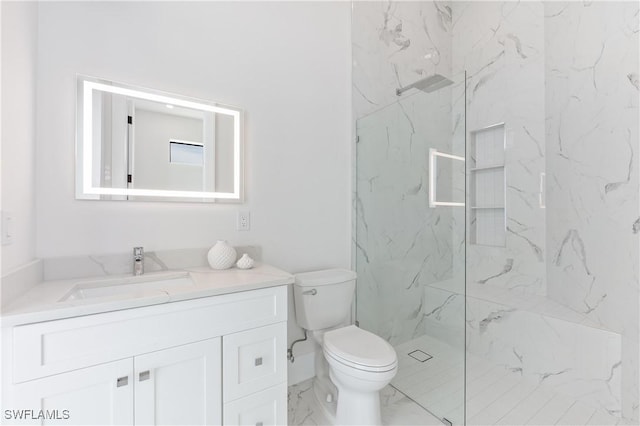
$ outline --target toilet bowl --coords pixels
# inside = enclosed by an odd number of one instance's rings
[[[316,344],[316,367],[313,389],[320,405],[329,419],[337,425],[377,425],[381,423],[379,391],[387,385],[397,372],[397,356],[392,346],[381,337],[352,325],[342,326],[348,318],[355,288],[355,272],[343,270],[329,270],[297,274],[294,290],[296,316],[298,324],[310,333]]]
[[[323,353],[330,367],[330,378],[338,389],[338,396],[336,418],[336,425],[353,425],[357,424],[376,425],[381,424],[379,391],[390,382],[397,372],[397,357],[394,349],[389,343],[374,334],[352,325],[327,332],[324,336]]]

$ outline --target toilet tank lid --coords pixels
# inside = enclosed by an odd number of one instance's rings
[[[324,270],[295,274],[295,284],[304,287],[313,287],[325,285],[337,284],[357,279],[356,278],[356,273],[352,271],[344,269],[327,269],[329,270]]]

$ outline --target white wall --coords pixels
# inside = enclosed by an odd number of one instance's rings
[[[218,239],[227,239],[233,244],[255,244],[263,246],[264,260],[294,273],[315,268],[349,266],[350,74],[350,5],[345,2],[257,2],[211,2],[180,4],[176,2],[77,2],[63,3],[47,2],[40,5],[39,23],[38,106],[37,200],[38,214],[37,256],[42,257],[127,252],[136,244],[150,250],[210,246]],[[85,74],[240,106],[246,111],[246,203],[241,205],[218,205],[76,201],[74,193],[75,73]],[[236,211],[251,211],[251,232],[236,232]]]
[[[1,81],[2,89],[2,128],[1,132],[2,188],[2,209],[10,213],[13,219],[14,244],[2,247],[1,267],[4,274],[32,260],[36,253],[35,210],[35,187],[36,97],[37,27],[38,5],[34,2],[2,2],[1,24],[2,54],[2,77]]]
[[[39,25],[38,101],[37,198],[37,256],[41,258],[92,254],[125,253],[138,244],[153,250],[210,246],[222,238],[235,245],[261,245],[264,261],[293,273],[325,267],[350,267],[350,87],[351,83],[350,8],[349,2],[148,2],[75,2],[63,3],[47,2],[40,4]],[[103,201],[75,201],[74,196],[75,73],[84,74],[238,106],[245,110],[245,152],[246,202],[242,204],[215,204]],[[236,215],[239,210],[251,212],[251,232],[236,232]],[[303,335],[295,323],[293,301],[290,297],[289,341]],[[296,355],[310,351],[310,344],[296,346]]]

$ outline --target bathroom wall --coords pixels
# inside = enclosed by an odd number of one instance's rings
[[[638,154],[639,150],[638,79],[639,58],[638,27],[638,2],[597,2],[561,4],[550,2],[545,4],[546,109],[547,183],[547,264],[549,297],[586,316],[601,327],[622,334],[622,415],[638,420],[638,394],[639,258],[638,233],[640,229]]]
[[[10,213],[13,223],[14,243],[2,247],[1,271],[3,275],[33,260],[36,252],[35,180],[36,118],[36,81],[38,4],[34,2],[2,2],[0,6],[1,10],[2,98],[2,127],[1,131],[2,185],[1,190],[2,198],[1,202],[2,210]]]
[[[37,257],[48,257],[129,252],[134,244],[153,250],[211,246],[217,239],[228,239],[233,245],[261,244],[265,261],[292,272],[349,265],[350,80],[349,3],[241,2],[43,2],[39,14],[37,194]],[[246,110],[246,200],[245,204],[143,203],[75,201],[74,197],[75,73],[80,73],[226,103]],[[237,211],[251,211],[251,232],[236,232]]]
[[[143,245],[148,252],[207,247],[224,238],[235,246],[260,245],[263,261],[293,273],[332,267],[350,267],[350,254],[351,86],[350,3],[344,2],[45,2],[40,4],[38,73],[37,217],[37,256],[42,258],[69,257],[45,263],[45,276],[52,265],[76,263],[72,256],[86,256],[85,265],[101,268],[100,260],[110,254],[129,254],[132,246]],[[78,201],[74,199],[76,73],[207,99],[245,109],[245,202],[241,204]],[[313,348],[309,343],[295,346],[297,360],[291,377],[306,378],[313,369],[312,356],[301,357]],[[302,336],[302,330],[296,326],[292,296],[289,300],[289,342]],[[237,211],[250,211],[251,231],[236,232]]]

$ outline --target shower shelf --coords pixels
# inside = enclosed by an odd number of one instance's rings
[[[506,136],[504,122],[472,131],[470,135],[470,150],[472,160],[469,165],[470,200],[470,244],[495,247],[506,247],[506,191],[505,158]]]

